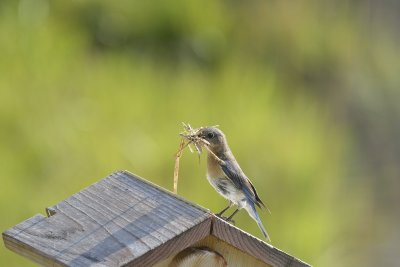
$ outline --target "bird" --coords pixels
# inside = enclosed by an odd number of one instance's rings
[[[243,172],[228,145],[228,143],[224,133],[218,127],[206,127],[200,129],[196,134],[197,137],[207,141],[206,145],[208,150],[207,161],[207,179],[214,189],[221,195],[229,201],[228,206],[215,215],[229,222],[235,222],[231,219],[243,208],[247,211],[251,218],[255,220],[267,241],[271,241],[267,232],[261,221],[256,209],[256,206],[269,210],[259,197],[255,188],[248,177]],[[238,208],[228,217],[221,216],[235,204]]]

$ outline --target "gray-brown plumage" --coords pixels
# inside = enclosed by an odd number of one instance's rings
[[[270,241],[270,239],[260,219],[255,206],[262,207],[266,207],[258,195],[255,188],[249,179],[244,173],[237,162],[229,147],[224,133],[219,129],[215,127],[209,127],[201,129],[197,134],[197,136],[209,142],[208,148],[215,154],[215,156],[208,152],[207,169],[207,178],[211,185],[224,197],[229,200],[229,205],[217,215],[229,221],[240,209],[244,208],[257,223],[266,239]],[[237,210],[228,218],[221,215],[234,204],[238,206]],[[215,158],[216,155],[220,160],[220,161]]]

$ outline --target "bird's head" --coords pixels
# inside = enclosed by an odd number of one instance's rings
[[[208,147],[215,153],[217,153],[223,151],[227,145],[227,142],[224,133],[219,129],[215,127],[205,127],[207,128],[202,128],[196,135],[210,143]]]

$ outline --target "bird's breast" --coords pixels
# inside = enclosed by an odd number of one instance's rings
[[[207,174],[207,179],[217,192],[227,199],[231,201],[235,204],[238,205],[239,208],[243,207],[246,201],[246,198],[242,190],[237,189],[231,180],[226,177],[227,176],[217,177],[211,177]]]
[[[219,164],[212,155],[209,154],[208,156],[207,163],[207,176],[212,179],[213,178],[215,178],[224,177],[225,175],[222,169]]]
[[[210,183],[215,189],[219,193],[224,197],[230,200],[240,208],[243,206],[246,200],[245,196],[242,191],[237,188],[234,184],[226,175],[223,171],[219,164],[212,155],[209,154],[207,164],[207,178]]]

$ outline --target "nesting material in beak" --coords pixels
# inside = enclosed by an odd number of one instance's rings
[[[175,156],[175,160],[173,184],[173,190],[176,195],[177,193],[178,178],[179,172],[179,168],[180,158],[185,148],[188,147],[192,154],[194,151],[192,144],[200,157],[202,151],[202,147],[205,147],[211,155],[213,155],[217,161],[221,164],[224,162],[218,158],[209,148],[210,143],[201,136],[201,130],[205,128],[205,127],[196,128],[192,128],[190,124],[182,123],[184,131],[179,134],[182,138],[179,148]]]

